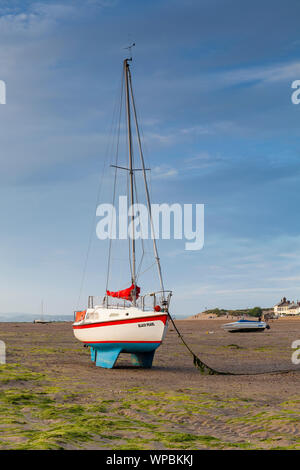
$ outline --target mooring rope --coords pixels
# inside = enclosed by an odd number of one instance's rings
[[[179,337],[184,345],[193,357],[193,362],[195,367],[199,370],[201,374],[208,375],[229,375],[225,372],[221,372],[214,369],[210,367],[201,360],[191,349],[186,342],[176,326],[174,321],[169,312],[168,311],[168,316],[170,319]]]
[[[219,371],[209,366],[202,361],[192,350],[186,342],[181,334],[169,312],[168,311],[168,316],[170,319],[174,328],[182,342],[187,349],[193,357],[193,363],[195,367],[199,370],[201,374],[206,375],[227,375],[236,376],[257,375],[272,374],[277,373],[281,373],[298,372],[294,369],[275,370],[258,372],[243,373],[229,372]]]

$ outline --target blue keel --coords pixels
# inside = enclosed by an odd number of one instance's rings
[[[91,347],[90,349],[91,355],[91,361],[95,362],[96,360],[96,356],[97,352],[95,348]]]
[[[133,364],[144,368],[151,368],[154,356],[155,351],[151,351],[149,352],[144,352],[131,354],[131,359]]]
[[[95,364],[96,366],[104,368],[113,368],[117,360],[120,353],[130,353],[132,362],[135,365],[145,368],[151,368],[155,352],[160,343],[123,343],[111,343],[103,344],[95,343],[89,344],[90,347],[91,359]]]
[[[97,349],[96,360],[96,366],[102,367],[105,368],[113,368],[116,361],[121,351],[121,349],[117,348],[119,349],[101,350]]]

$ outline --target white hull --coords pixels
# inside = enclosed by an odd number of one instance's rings
[[[73,324],[73,329],[75,337],[80,341],[87,344],[116,343],[161,343],[166,332],[167,326],[167,313],[163,312],[153,312],[149,313],[133,307],[123,310],[111,308],[96,307],[95,309],[89,309],[84,320]]]
[[[267,326],[268,325],[264,322],[254,321],[241,320],[239,321],[222,325],[222,328],[227,331],[233,332],[244,331],[263,331]]]

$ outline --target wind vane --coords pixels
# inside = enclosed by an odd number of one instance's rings
[[[127,59],[131,61],[132,59],[132,49],[135,45],[135,42],[133,42],[133,43],[123,49],[128,49],[130,53],[130,57],[131,58]]]

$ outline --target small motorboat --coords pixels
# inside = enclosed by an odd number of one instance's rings
[[[263,330],[268,329],[271,327],[265,322],[261,321],[251,320],[241,319],[241,320],[234,322],[225,324],[220,327],[227,331],[232,332],[250,332],[265,331]]]

